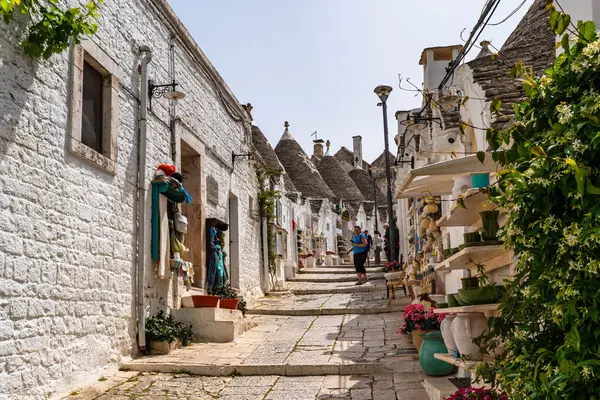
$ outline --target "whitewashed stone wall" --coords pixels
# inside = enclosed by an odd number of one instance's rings
[[[157,13],[150,0],[113,0],[102,5],[98,34],[92,39],[121,70],[119,109],[118,150],[116,174],[105,172],[70,154],[66,144],[69,82],[69,53],[54,56],[46,61],[35,61],[24,56],[18,44],[20,31],[18,23],[0,26],[0,398],[45,398],[97,379],[103,367],[115,364],[135,351],[136,335],[133,274],[136,263],[136,193],[138,118],[140,45],[149,45],[155,54],[148,73],[158,83],[168,83],[170,32],[165,18]],[[240,241],[240,279],[243,292],[250,296],[260,293],[258,225],[248,219],[248,198],[256,195],[254,174],[246,164],[238,163],[231,174],[230,151],[246,152],[248,145],[242,123],[232,120],[220,99],[215,84],[209,81],[192,56],[176,40],[176,77],[187,96],[177,108],[190,133],[205,146],[204,162],[205,170],[219,181],[219,206],[206,205],[206,215],[226,219],[229,191],[239,197]],[[148,122],[147,186],[157,164],[170,161],[170,131],[160,120],[168,122],[167,100],[155,98]],[[147,311],[165,308],[168,296],[165,287],[155,284],[149,259],[150,241],[150,208],[145,211],[147,224],[146,303]],[[226,89],[221,89],[223,98],[231,98]]]

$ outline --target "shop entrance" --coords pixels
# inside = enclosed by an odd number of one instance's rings
[[[231,286],[235,288],[239,288],[239,238],[239,208],[238,199],[234,194],[230,193],[229,198],[229,254],[230,276]]]
[[[204,288],[206,276],[204,235],[205,227],[205,221],[202,213],[201,158],[200,154],[189,145],[185,141],[181,140],[181,169],[186,190],[192,197],[192,202],[189,204],[182,203],[182,211],[187,217],[188,222],[187,245],[189,252],[185,259],[193,263],[195,276],[193,287]]]

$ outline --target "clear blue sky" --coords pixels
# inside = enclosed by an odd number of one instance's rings
[[[477,20],[485,0],[301,0],[169,0],[175,11],[241,103],[252,103],[255,123],[262,129],[274,148],[282,134],[284,120],[290,121],[290,130],[308,154],[312,154],[311,133],[316,130],[321,138],[331,140],[334,152],[342,146],[352,148],[352,135],[363,135],[364,159],[370,162],[384,151],[382,113],[373,90],[376,85],[387,84],[394,88],[389,100],[390,141],[396,133],[394,113],[398,110],[419,107],[421,99],[398,89],[398,73],[420,85],[423,79],[422,67],[418,63],[422,51],[425,47],[461,44],[460,33],[466,27],[465,38]],[[488,39],[499,48],[534,1],[528,0],[522,9],[505,23],[495,27],[487,27],[480,39]],[[491,22],[503,20],[522,0],[503,0]]]

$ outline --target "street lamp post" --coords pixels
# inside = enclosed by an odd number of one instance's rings
[[[384,140],[385,148],[386,173],[387,185],[387,206],[390,247],[390,257],[391,261],[396,261],[396,240],[400,239],[395,237],[395,228],[392,211],[392,200],[391,177],[389,150],[387,107],[387,100],[392,90],[392,87],[383,85],[375,87],[374,91],[381,101],[383,113]]]

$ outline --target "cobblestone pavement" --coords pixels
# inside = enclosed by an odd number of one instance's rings
[[[393,311],[402,311],[403,306],[410,303],[407,297],[399,297],[393,301],[390,308],[386,307],[387,300],[385,290],[374,290],[367,292],[341,293],[325,294],[278,296],[266,297],[258,300],[250,309],[250,313],[298,315],[341,314],[356,313],[383,313]],[[370,283],[358,287],[367,287],[372,284]]]
[[[249,317],[257,326],[233,342],[227,343],[199,343],[174,351],[167,355],[143,357],[126,364],[129,369],[147,370],[155,366],[171,366],[170,371],[186,369],[195,373],[200,372],[204,374],[228,374],[235,371],[247,374],[257,374],[267,365],[271,371],[290,374],[294,367],[306,366],[311,374],[326,373],[337,370],[342,366],[348,366],[347,370],[352,371],[351,366],[357,366],[368,372],[387,370],[399,362],[405,370],[413,371],[417,369],[416,356],[410,354],[413,348],[407,337],[400,335],[396,332],[401,322],[401,313],[368,315],[314,316],[299,317],[289,316],[255,316]],[[235,366],[236,368],[224,369],[220,371],[213,366]]]
[[[303,282],[286,282],[285,285],[290,292],[294,294],[325,294],[348,293],[354,293],[380,291],[385,292],[385,284],[383,280],[377,280],[375,281],[370,281],[368,284],[356,286],[354,282],[331,282],[327,283]]]
[[[257,376],[211,377],[199,377],[182,374],[137,373],[122,372],[116,376],[90,387],[83,391],[67,397],[68,400],[129,400],[134,399],[143,400],[147,399],[242,400],[313,400],[317,399],[380,400],[427,400],[420,384],[424,376],[420,373],[388,374],[349,376],[328,375],[324,376],[305,376],[295,377],[271,375]]]
[[[329,282],[333,278],[351,278],[353,271],[348,268],[348,274],[330,274],[325,271],[311,272],[299,276],[314,276],[318,282],[287,282],[289,292],[260,299],[252,307],[253,311],[280,315],[247,315],[246,320],[255,326],[231,343],[197,343],[166,355],[142,357],[123,364],[123,371],[69,396],[69,400],[183,399],[264,400],[342,399],[355,400],[427,400],[428,396],[422,386],[423,377],[411,339],[396,333],[402,322],[402,307],[409,303],[409,298],[400,295],[388,309],[383,280],[372,282],[368,285],[356,286],[350,282]]]

